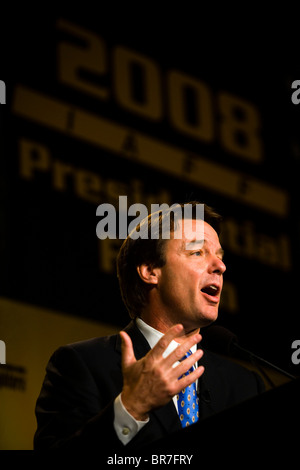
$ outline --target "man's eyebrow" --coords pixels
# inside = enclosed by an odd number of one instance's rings
[[[200,245],[201,247],[205,244],[205,240],[201,239],[198,240],[196,239],[188,241],[184,242],[183,241],[183,246],[184,244],[186,250],[190,250],[195,249],[195,245]]]
[[[201,246],[201,248],[207,244],[206,240],[204,239],[195,239],[187,242],[183,242],[183,246],[185,247],[185,250],[190,250],[195,249],[196,244]],[[223,248],[221,246],[216,252],[216,254],[220,255],[223,259],[225,253]]]

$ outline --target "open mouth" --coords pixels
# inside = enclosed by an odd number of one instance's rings
[[[203,287],[201,290],[202,294],[203,293],[209,298],[214,301],[218,301],[219,299],[220,287],[214,284],[208,284],[208,285]]]

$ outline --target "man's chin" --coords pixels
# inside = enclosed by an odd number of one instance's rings
[[[213,307],[213,308],[206,312],[205,313],[201,318],[202,325],[201,326],[203,327],[208,326],[216,321],[218,317],[218,309],[217,307]]]

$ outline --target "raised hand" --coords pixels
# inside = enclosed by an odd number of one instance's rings
[[[202,338],[200,334],[195,334],[190,336],[171,353],[167,357],[163,357],[164,352],[172,340],[179,336],[183,330],[183,326],[179,324],[170,328],[167,332],[158,342],[153,349],[148,352],[148,354],[139,360],[136,360],[131,339],[124,331],[120,332],[122,343],[122,355],[123,387],[121,396],[123,404],[129,413],[137,420],[146,420],[150,411],[166,404],[178,393],[183,389],[195,381],[203,374],[204,370],[203,366],[198,367],[191,373],[179,379],[185,373],[202,357],[203,352],[200,348],[194,353],[174,367],[172,366],[181,359],[191,347],[199,342]]]

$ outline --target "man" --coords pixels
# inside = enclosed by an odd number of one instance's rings
[[[63,347],[56,351],[49,362],[45,379],[36,407],[38,427],[35,437],[35,448],[96,449],[102,446],[104,452],[111,448],[116,452],[126,449],[137,449],[145,443],[149,443],[200,419],[211,415],[259,393],[264,388],[257,375],[212,353],[201,349],[199,343],[201,339],[200,330],[217,319],[224,272],[223,251],[219,240],[220,216],[204,204],[204,221],[197,218],[197,202],[191,203],[194,211],[190,219],[171,217],[170,240],[161,237],[163,223],[171,214],[152,214],[139,225],[140,238],[128,236],[121,248],[117,259],[118,275],[122,297],[132,319],[131,323],[118,335],[85,341]],[[197,389],[192,406],[183,412],[182,391],[191,390],[195,383]],[[189,415],[193,408],[193,421],[189,422]],[[158,232],[153,231],[154,221]]]

